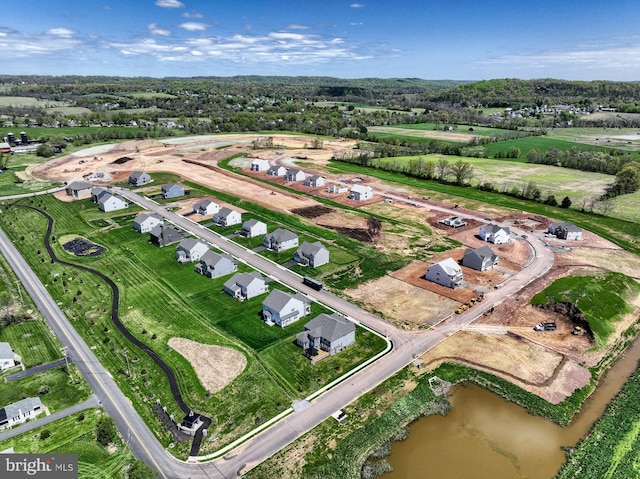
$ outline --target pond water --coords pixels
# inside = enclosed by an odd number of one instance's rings
[[[456,387],[452,392],[450,400],[453,407],[447,416],[433,416],[420,419],[411,425],[409,438],[405,441],[393,443],[392,453],[387,459],[394,471],[381,477],[385,479],[425,478],[432,479],[451,479],[455,478],[494,479],[498,478],[537,479],[553,478],[567,458],[561,446],[573,446],[588,433],[592,424],[601,416],[605,407],[635,369],[640,358],[640,343],[637,339],[627,351],[602,378],[596,390],[586,402],[568,427],[561,427],[541,417],[531,415],[523,408],[507,401],[488,391],[474,385]]]

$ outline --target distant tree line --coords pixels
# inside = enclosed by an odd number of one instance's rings
[[[554,148],[544,153],[534,149],[529,150],[526,157],[528,163],[543,164],[575,169],[583,171],[603,173],[611,175],[615,175],[626,165],[635,161],[632,156],[619,150],[614,150],[608,153],[603,151],[591,150],[587,151],[574,147],[567,150],[561,150]]]

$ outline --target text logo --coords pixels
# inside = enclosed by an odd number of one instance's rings
[[[0,454],[0,477],[3,479],[22,479],[26,478],[43,479],[78,479],[78,456],[75,454]]]

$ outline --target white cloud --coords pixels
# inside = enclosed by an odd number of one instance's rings
[[[181,16],[185,18],[200,19],[205,17],[202,14],[194,12],[193,13],[185,12],[181,15]]]
[[[361,26],[365,23],[361,22],[350,22],[349,25],[352,26]]]
[[[171,32],[169,30],[163,29],[158,27],[156,23],[153,23],[148,25],[148,31],[154,35],[163,36],[171,36]]]
[[[364,8],[366,4],[354,3],[350,5],[350,8],[356,8],[356,9],[360,8]]]
[[[184,4],[178,0],[156,0],[155,5],[164,8],[183,8]]]
[[[181,24],[180,23],[179,27],[188,31],[204,31],[208,29],[210,27],[206,24],[197,22],[185,22]]]
[[[310,28],[309,26],[301,24],[290,24],[286,26],[287,29],[292,30],[309,30]]]
[[[56,36],[67,37],[74,35],[76,32],[70,29],[62,27],[58,28],[54,28],[50,29],[45,33],[47,34]]]

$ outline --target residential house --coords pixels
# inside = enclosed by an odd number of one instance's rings
[[[352,187],[349,194],[349,198],[358,201],[365,201],[373,197],[373,191],[371,187],[357,184]]]
[[[287,293],[280,290],[273,290],[262,303],[263,314],[263,318],[267,325],[271,325],[275,324],[283,328],[297,321],[304,316],[310,314],[310,303],[308,299],[299,293],[293,294]]]
[[[499,261],[499,257],[487,246],[483,246],[474,250],[468,249],[464,254],[461,265],[480,271],[491,269],[498,265]]]
[[[479,230],[479,235],[482,240],[496,244],[505,244],[510,242],[510,231],[508,227],[502,227],[493,223],[489,223],[489,224],[481,226]]]
[[[462,283],[463,279],[463,274],[460,266],[451,258],[448,258],[430,266],[426,269],[425,279],[450,288],[454,288]]]
[[[133,222],[133,229],[140,233],[148,233],[156,226],[163,223],[163,219],[160,215],[153,213],[147,213],[143,212],[136,216]]]
[[[230,255],[223,254],[219,254],[210,250],[208,250],[200,259],[199,263],[195,267],[196,272],[212,279],[226,275],[231,273],[237,271],[237,264]]]
[[[163,247],[180,241],[184,238],[183,234],[177,227],[161,223],[153,227],[150,233],[150,242],[159,247]]]
[[[183,187],[177,184],[173,183],[168,183],[163,185],[161,189],[162,197],[165,199],[179,197],[184,196],[185,192]]]
[[[294,254],[293,259],[298,263],[306,266],[317,267],[329,263],[329,251],[320,241],[311,243],[304,241]]]
[[[306,355],[311,358],[318,355],[319,351],[324,351],[330,355],[336,354],[355,342],[355,334],[356,328],[354,323],[335,313],[329,315],[322,313],[305,325],[304,330],[296,336],[296,343],[304,350]]]
[[[0,342],[0,372],[14,367],[19,363],[21,359],[12,349],[8,342]]]
[[[122,197],[116,196],[108,193],[100,196],[98,201],[98,205],[101,210],[105,212],[118,211],[116,210],[126,209],[129,205]]]
[[[287,170],[287,172],[284,178],[288,181],[302,181],[306,178],[306,174],[302,170],[294,168],[291,168]]]
[[[325,188],[325,192],[330,193],[339,193],[337,194],[345,193],[348,191],[348,187],[338,184],[330,184]]]
[[[65,187],[66,194],[74,198],[80,199],[90,197],[92,190],[93,186],[90,184],[82,182],[72,182]]]
[[[548,228],[549,233],[554,235],[558,238],[568,240],[582,240],[582,229],[571,223],[567,222],[558,222],[556,223],[551,223]]]
[[[93,187],[91,190],[91,196],[92,202],[97,203],[99,202],[100,198],[107,194],[110,194],[109,190],[103,187]]]
[[[29,397],[6,406],[0,409],[0,430],[11,427],[14,425],[23,423],[34,418],[39,414],[45,410],[43,405],[39,397]]]
[[[218,204],[210,200],[204,200],[200,202],[193,205],[193,212],[197,214],[205,216],[208,215],[212,215],[218,212],[220,208]]]
[[[135,171],[131,173],[128,179],[128,183],[133,186],[142,186],[148,184],[152,182],[150,175],[145,172]]]
[[[263,246],[276,252],[284,251],[298,246],[298,237],[290,231],[280,228],[279,228],[264,236]]]
[[[288,169],[283,166],[277,165],[273,165],[275,166],[271,166],[267,171],[268,176],[269,175],[276,176],[284,176],[287,174],[287,170]]]
[[[178,262],[182,263],[198,261],[209,249],[207,244],[199,240],[191,238],[186,238],[180,242],[176,249],[176,258]]]
[[[243,223],[241,235],[249,238],[253,238],[259,236],[267,234],[267,225],[264,223],[255,219],[249,219]]]
[[[319,175],[311,175],[304,180],[304,184],[305,186],[314,187],[320,187],[325,185],[325,178]]]
[[[271,166],[268,160],[256,158],[252,161],[251,166],[251,170],[254,171],[261,172],[268,171],[271,167]]]
[[[222,207],[218,212],[213,215],[213,222],[219,226],[226,227],[242,223],[241,213],[237,211],[231,209],[227,207]]]
[[[457,216],[453,216],[439,221],[439,223],[455,228],[461,227],[467,225],[467,222],[462,218]]]
[[[223,291],[235,298],[239,300],[249,299],[255,297],[268,291],[268,286],[262,275],[258,272],[252,272],[248,273],[237,273],[224,284]]]

